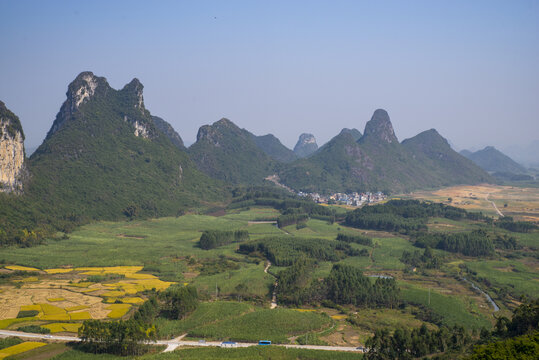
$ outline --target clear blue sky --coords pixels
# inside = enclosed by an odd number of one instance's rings
[[[145,104],[152,114],[163,117],[173,125],[187,143],[193,142],[199,127],[225,117],[258,135],[272,133],[292,148],[301,132],[313,132],[321,145],[345,127],[363,129],[375,108],[385,108],[389,112],[399,141],[433,127],[460,148],[522,144],[539,138],[539,1],[330,1],[50,1],[0,0],[0,99],[21,118],[29,147],[40,144],[65,98],[66,86],[82,71],[88,70],[107,78],[113,88],[120,88],[136,76],[145,86]]]

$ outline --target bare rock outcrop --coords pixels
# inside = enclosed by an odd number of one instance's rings
[[[18,193],[22,191],[22,180],[24,172],[25,163],[24,134],[18,117],[7,108],[4,103],[0,101],[0,192],[14,192]]]

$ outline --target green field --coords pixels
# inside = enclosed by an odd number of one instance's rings
[[[491,322],[480,313],[476,305],[467,301],[461,297],[445,295],[433,290],[430,291],[430,304],[429,301],[429,291],[430,290],[409,284],[401,284],[401,292],[403,300],[407,301],[411,303],[423,305],[427,307],[437,314],[443,317],[443,323],[450,326],[457,325],[461,325],[466,327],[479,329],[483,327],[489,328],[492,326]]]
[[[248,230],[251,240],[277,235],[306,238],[319,238],[334,242],[338,233],[367,235],[373,238],[374,247],[350,244],[355,249],[368,251],[368,256],[350,256],[339,261],[359,268],[367,274],[383,274],[395,276],[401,289],[401,298],[409,303],[423,304],[441,317],[444,324],[451,325],[457,324],[472,328],[491,327],[495,320],[493,314],[483,306],[480,312],[478,295],[449,275],[437,279],[436,291],[431,291],[431,303],[428,305],[428,288],[436,272],[424,268],[409,274],[410,267],[400,261],[403,251],[413,252],[418,250],[405,236],[350,228],[339,224],[313,219],[307,221],[305,227],[298,229],[294,224],[282,230],[271,223],[258,223],[276,218],[279,213],[271,208],[253,207],[249,209],[227,211],[223,216],[193,215],[126,222],[98,222],[81,227],[63,239],[49,240],[48,244],[29,248],[5,248],[0,250],[0,262],[37,267],[42,269],[66,266],[98,266],[143,265],[144,270],[164,280],[186,283],[196,286],[203,300],[197,310],[184,320],[167,320],[159,317],[156,322],[162,339],[186,334],[190,337],[221,340],[256,341],[264,338],[281,343],[292,342],[295,337],[308,335],[318,342],[318,337],[329,344],[352,345],[363,343],[377,326],[390,328],[408,326],[415,327],[423,323],[413,312],[418,308],[410,305],[403,310],[363,310],[350,307],[345,311],[348,316],[357,312],[355,324],[346,321],[346,316],[333,319],[319,312],[300,312],[281,306],[275,310],[268,309],[275,274],[286,268],[272,265],[268,273],[264,273],[265,259],[236,253],[239,244],[233,243],[210,250],[203,250],[198,247],[198,241],[203,230]],[[539,295],[537,281],[536,260],[529,257],[508,260],[499,256],[494,259],[471,259],[439,250],[433,250],[447,262],[464,263],[479,276],[487,278],[495,285],[513,287],[516,291],[533,296]],[[459,222],[446,219],[430,219],[429,228],[434,231],[468,231],[478,226],[472,222]],[[333,263],[328,261],[319,261],[312,275],[312,279],[323,279],[330,273]],[[529,234],[514,234],[524,246],[538,246],[537,233]],[[458,271],[458,267],[444,265],[441,273]],[[334,315],[333,309],[320,308],[321,312]],[[182,350],[185,357],[191,356],[187,350]]]
[[[313,312],[302,312],[290,309],[285,309],[279,308],[272,310],[266,309],[248,313],[244,315],[201,326],[189,331],[189,336],[200,338],[222,340],[231,340],[251,342],[266,339],[276,343],[288,343],[290,337],[299,335],[313,331],[320,331],[331,326],[332,320],[326,315]]]
[[[244,302],[219,301],[217,302],[213,302],[201,303],[197,309],[188,317],[182,320],[170,320],[163,318],[157,318],[156,325],[159,330],[159,334],[161,338],[168,338],[180,335],[198,327],[231,318],[237,317],[249,312],[254,311],[254,307],[248,303]]]
[[[358,353],[352,353],[331,351],[300,349],[287,349],[283,347],[275,346],[255,346],[246,348],[226,349],[213,347],[203,348],[193,348],[181,349],[168,353],[154,354],[137,357],[134,359],[147,360],[166,360],[189,359],[205,360],[222,359],[266,360],[353,360],[362,359],[362,355]],[[101,355],[96,355],[73,350],[64,353],[53,358],[51,360],[116,360],[127,359],[124,357],[103,354]]]
[[[488,260],[484,261],[474,261],[466,263],[467,267],[478,274],[476,276],[486,278],[495,285],[507,286],[513,289],[516,293],[535,297],[539,297],[539,273],[521,262],[517,260]]]

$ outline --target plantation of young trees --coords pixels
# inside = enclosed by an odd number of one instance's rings
[[[430,247],[456,253],[460,253],[467,256],[479,256],[492,255],[494,252],[494,245],[487,232],[483,230],[475,230],[471,232],[453,233],[422,233],[415,236],[415,245],[419,247]]]
[[[472,341],[471,337],[462,326],[455,326],[451,328],[443,327],[436,331],[430,330],[424,325],[417,329],[410,330],[406,329],[397,329],[392,334],[386,329],[376,331],[374,336],[367,341],[366,345],[368,352],[365,359],[372,360],[401,359],[408,359],[419,358],[430,354],[441,353],[451,350],[459,352],[465,347],[470,345]]]
[[[290,266],[302,255],[318,260],[325,261],[337,261],[347,256],[359,256],[359,251],[353,248],[347,243],[339,241],[329,241],[324,239],[312,238],[271,237],[255,242],[240,244],[238,252],[243,254],[260,253],[277,266]]]
[[[350,304],[358,306],[375,307],[385,307],[394,308],[399,302],[399,290],[394,279],[377,278],[373,283],[369,278],[364,276],[360,269],[349,265],[335,264],[325,282],[327,289],[327,298],[337,304]]]
[[[339,233],[337,236],[336,240],[341,241],[348,243],[354,243],[367,246],[371,246],[372,248],[373,244],[372,239],[368,237],[360,235],[351,235]]]
[[[470,213],[462,209],[439,203],[421,202],[417,200],[392,200],[386,203],[374,206],[367,206],[354,210],[346,216],[345,223],[346,225],[359,228],[379,230],[401,232],[423,231],[427,229],[426,225],[428,218],[435,217],[441,217],[455,220],[464,219],[479,220],[485,217],[480,213]]]
[[[200,238],[199,243],[201,249],[208,250],[236,242],[240,242],[249,240],[249,234],[246,230],[228,231],[208,230],[204,231]]]

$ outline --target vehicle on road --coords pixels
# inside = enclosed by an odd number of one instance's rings
[[[237,343],[232,341],[225,341],[220,344],[220,347],[228,348],[233,347],[237,347]]]
[[[258,345],[271,345],[271,341],[269,340],[259,340]]]

